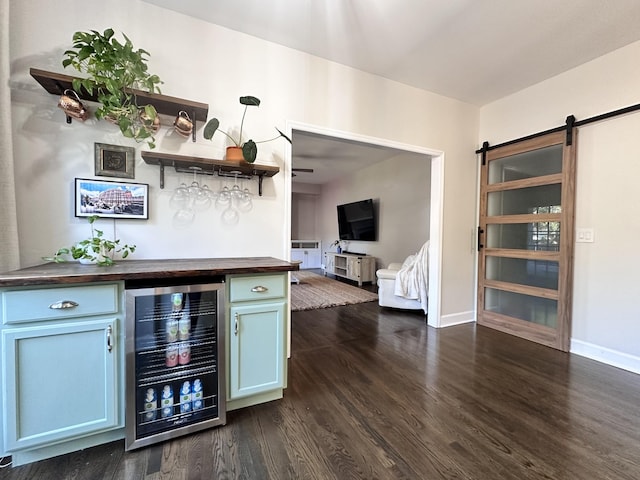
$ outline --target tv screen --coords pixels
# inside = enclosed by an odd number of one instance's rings
[[[337,206],[339,237],[340,240],[377,241],[377,231],[373,203],[373,199],[369,199]]]

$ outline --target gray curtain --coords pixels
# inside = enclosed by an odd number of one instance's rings
[[[16,269],[19,265],[19,250],[17,224],[12,138],[11,105],[11,95],[9,87],[10,72],[9,21],[9,2],[2,0],[0,4],[0,207],[0,272]]]

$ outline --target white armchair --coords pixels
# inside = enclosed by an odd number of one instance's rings
[[[426,276],[428,265],[428,241],[417,254],[408,256],[402,264],[398,263],[391,263],[384,269],[380,269],[376,271],[378,290],[379,305],[385,307],[414,310],[422,310],[427,314],[427,298],[421,299],[420,296],[426,296],[428,290]],[[410,279],[413,281],[413,295],[409,295],[410,299],[398,294],[402,286],[395,284],[398,279],[398,273],[403,269],[403,274],[407,275],[417,274]]]

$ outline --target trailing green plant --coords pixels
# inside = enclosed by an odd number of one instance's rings
[[[243,126],[248,106],[260,106],[260,100],[253,96],[243,96],[239,98],[240,105],[244,105],[244,109],[240,126],[238,137],[234,137],[227,132],[220,130],[219,131],[226,136],[233,142],[235,146],[241,148],[245,160],[250,163],[254,163],[257,156],[257,144],[273,141],[281,137],[285,138],[291,145],[291,139],[276,127],[278,135],[273,138],[267,140],[255,141],[251,139],[243,142]],[[216,118],[212,118],[206,123],[203,133],[205,139],[211,140],[214,134],[218,129],[220,121]]]
[[[87,78],[75,78],[72,82],[73,89],[80,93],[82,87],[91,95],[96,95],[97,100],[101,105],[96,112],[97,119],[106,119],[118,125],[123,135],[138,142],[147,141],[151,149],[155,147],[154,134],[158,127],[156,109],[151,105],[138,105],[136,95],[133,89],[142,90],[152,93],[160,93],[159,86],[162,82],[157,75],[150,74],[147,69],[148,51],[141,49],[135,49],[129,38],[123,34],[125,40],[123,44],[115,38],[113,29],[106,29],[103,33],[93,30],[86,32],[75,32],[73,36],[73,48],[65,51],[62,63],[64,67],[70,66],[87,75]]]
[[[86,217],[91,228],[91,237],[81,241],[70,247],[64,247],[59,249],[50,257],[43,257],[43,260],[61,263],[68,261],[69,256],[75,260],[82,260],[102,266],[110,266],[115,264],[113,257],[118,252],[123,259],[135,252],[136,246],[134,245],[121,244],[119,239],[111,240],[104,238],[104,231],[95,228],[94,222],[99,218],[98,214]]]

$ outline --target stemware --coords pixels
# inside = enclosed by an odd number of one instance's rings
[[[192,166],[188,167],[193,171],[193,179],[191,183],[188,188],[189,194],[192,198],[196,197],[200,194],[201,188],[200,184],[197,180],[197,172],[202,170],[200,167]]]
[[[230,205],[231,201],[231,194],[230,190],[227,185],[224,185],[220,191],[216,199],[216,207],[226,207]]]
[[[203,187],[199,188],[192,201],[193,203],[193,208],[198,211],[202,211],[208,209],[211,205],[212,201],[208,189]]]
[[[238,211],[230,204],[223,212],[221,218],[223,223],[230,225],[237,224],[239,220],[239,215]]]
[[[174,191],[170,201],[170,206],[176,209],[173,220],[174,225],[178,227],[184,227],[190,224],[194,221],[196,212],[208,209],[211,205],[213,196],[210,188],[206,185],[200,185],[197,179],[197,173],[202,170],[200,167],[189,167],[193,172],[193,179],[188,187],[183,181]]]
[[[245,187],[242,191],[239,198],[238,204],[238,208],[243,212],[249,212],[252,208],[252,195],[248,188]]]
[[[173,225],[177,228],[184,228],[192,224],[195,218],[195,213],[194,209],[189,206],[188,207],[177,210],[173,217]]]
[[[240,172],[233,172],[234,174],[234,184],[231,189],[231,192],[232,198],[236,199],[240,199],[242,192],[239,185],[238,184],[238,173]]]
[[[188,186],[183,180],[175,189],[170,200],[170,206],[176,209],[173,219],[174,226],[181,228],[188,226],[193,222],[197,213],[210,208],[212,204],[222,210],[221,219],[224,224],[231,225],[239,222],[240,213],[251,211],[253,195],[249,188],[244,185],[244,181],[239,179],[240,172],[233,172],[234,181],[231,187],[223,182],[221,188],[215,191],[210,189],[208,185],[199,183],[197,173],[201,171],[201,167],[189,167],[193,173],[193,179]]]
[[[175,188],[169,202],[171,207],[175,209],[182,209],[187,207],[189,203],[189,196],[190,198],[188,187],[183,181],[179,186]]]

